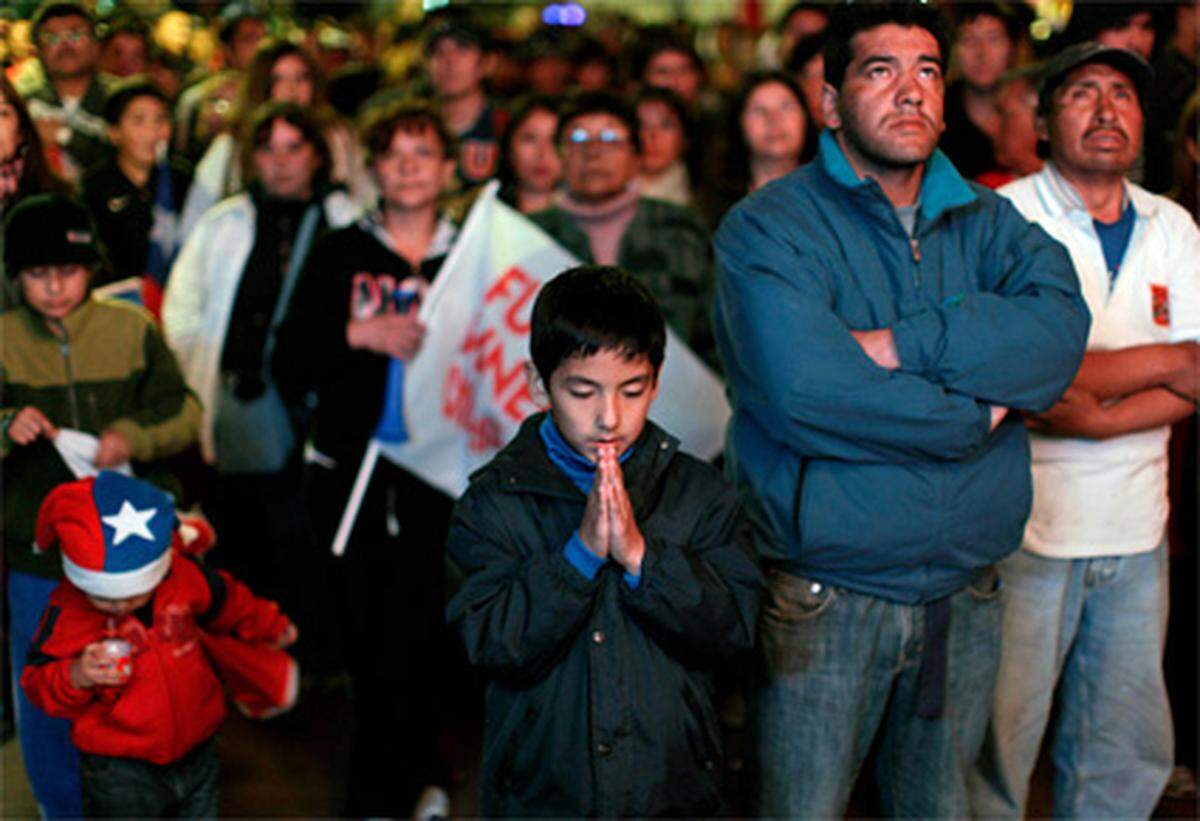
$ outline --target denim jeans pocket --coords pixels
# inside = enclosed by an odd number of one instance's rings
[[[980,571],[968,585],[967,589],[974,599],[982,601],[999,600],[1003,587],[1000,575],[994,564]]]
[[[810,635],[816,629],[821,617],[839,597],[835,589],[823,583],[778,570],[772,570],[768,572],[766,590],[761,611],[760,644],[763,662],[768,676],[797,672],[807,664],[810,657]]]

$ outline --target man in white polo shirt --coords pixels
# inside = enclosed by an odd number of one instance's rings
[[[1139,56],[1122,49],[1084,42],[1062,52],[1046,66],[1039,90],[1039,138],[1049,143],[1051,160],[1042,171],[1000,189],[1022,213],[1067,247],[1093,318],[1087,354],[1072,387],[1047,414],[1030,419],[1034,501],[1022,548],[999,566],[1005,590],[1001,661],[989,738],[971,787],[975,815],[1022,817],[1033,768],[1056,694],[1059,706],[1053,732],[1054,815],[1081,817],[1148,817],[1155,805],[1174,763],[1171,719],[1161,669],[1167,611],[1167,444],[1170,423],[1195,411],[1200,331],[1200,232],[1184,209],[1127,181],[1126,175],[1139,154],[1151,69]]]

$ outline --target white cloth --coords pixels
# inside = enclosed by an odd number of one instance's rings
[[[215,460],[213,436],[214,412],[219,394],[220,357],[239,284],[255,238],[255,208],[249,195],[243,193],[227,199],[204,214],[184,244],[172,268],[164,298],[162,313],[163,329],[168,344],[176,356],[186,382],[202,401],[204,414],[200,437],[201,450],[207,462]],[[326,222],[332,227],[341,227],[355,221],[360,209],[344,192],[334,191],[326,197],[324,205]]]
[[[100,469],[95,464],[95,458],[98,450],[99,442],[97,437],[79,430],[64,428],[60,428],[53,443],[61,458],[77,479],[92,477],[98,475]],[[130,463],[126,461],[107,469],[129,476],[133,475]]]
[[[1026,216],[1067,247],[1092,317],[1088,349],[1119,349],[1146,344],[1200,340],[1200,231],[1184,208],[1128,182],[1126,199],[1136,214],[1135,226],[1117,276],[1112,282],[1094,223],[1076,190],[1049,163],[1042,171],[999,189]],[[1103,440],[1031,435],[1034,502],[1023,545],[1036,553],[1057,559],[1131,554],[1153,550],[1162,540],[1168,511],[1166,445],[1170,430],[1166,426]]]

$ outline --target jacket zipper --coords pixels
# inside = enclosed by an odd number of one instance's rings
[[[69,403],[73,428],[81,429],[79,406],[73,374],[71,359],[69,336],[64,323],[55,321],[60,331],[59,349],[64,363]]]
[[[914,265],[913,274],[914,286],[918,291],[921,286],[921,274],[920,269],[921,255],[918,241],[915,234],[909,240]]]

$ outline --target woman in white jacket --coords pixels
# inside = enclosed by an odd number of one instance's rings
[[[329,152],[317,121],[306,111],[291,103],[267,103],[254,113],[247,150],[252,160],[252,178],[245,191],[227,199],[205,213],[178,255],[169,278],[163,305],[163,330],[187,381],[205,405],[200,447],[206,462],[215,468],[205,505],[224,541],[226,562],[253,582],[271,587],[277,558],[297,520],[290,500],[296,496],[294,458],[301,431],[294,430],[293,410],[284,405],[269,378],[275,328],[284,315],[291,292],[315,236],[326,228],[347,225],[358,215],[358,208],[342,191],[328,187]]]

